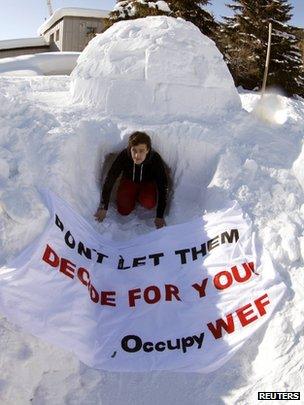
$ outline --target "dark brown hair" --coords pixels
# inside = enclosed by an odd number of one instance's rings
[[[150,151],[151,147],[151,138],[144,132],[136,131],[130,135],[128,143],[128,148],[130,149],[134,146],[136,146],[140,144],[145,144]]]

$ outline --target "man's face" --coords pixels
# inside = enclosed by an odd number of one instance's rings
[[[133,160],[135,164],[141,164],[145,159],[149,151],[146,144],[138,144],[140,145],[132,146],[131,149],[131,155]]]

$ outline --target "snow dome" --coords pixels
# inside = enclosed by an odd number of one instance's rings
[[[212,40],[202,34],[196,26],[182,19],[163,16],[158,16],[118,22],[102,34],[96,36],[88,45],[79,57],[77,66],[72,73],[72,93],[73,101],[82,103],[96,107],[103,114],[125,118],[135,118],[149,122],[162,122],[174,119],[189,119],[202,120],[212,116],[230,113],[241,108],[240,98],[236,90],[231,76],[221,54]]]

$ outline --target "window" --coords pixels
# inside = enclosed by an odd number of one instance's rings
[[[94,36],[94,34],[96,34],[97,29],[96,27],[88,26],[86,28],[86,34],[89,36]]]

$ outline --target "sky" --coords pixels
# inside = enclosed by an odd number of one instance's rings
[[[0,32],[0,40],[16,38],[24,38],[37,36],[37,29],[48,16],[47,0],[0,0],[1,19]],[[52,5],[54,10],[63,7],[74,7],[93,8],[107,10],[111,10],[116,2],[115,0],[52,0]],[[292,0],[289,2],[294,6],[292,24],[300,27],[304,27],[304,0]],[[212,0],[212,6],[209,7],[218,20],[221,16],[229,14],[230,10],[225,6],[226,2],[231,4],[231,0]]]

